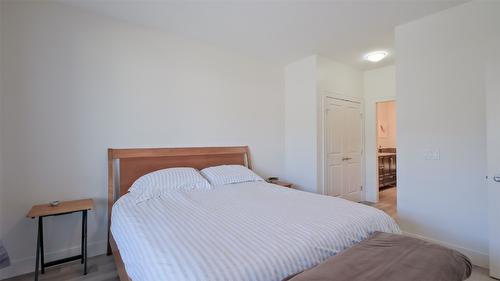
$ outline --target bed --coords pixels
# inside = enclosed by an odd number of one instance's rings
[[[314,194],[286,188],[260,181],[220,186],[209,191],[176,192],[142,204],[135,204],[127,192],[132,183],[141,176],[150,172],[171,167],[192,167],[199,169],[219,165],[243,165],[251,169],[252,167],[247,147],[216,147],[211,148],[135,149],[110,149],[108,153],[109,182],[110,250],[115,256],[121,280],[147,281],[152,280],[281,280],[290,275],[310,268],[362,241],[377,231],[399,233],[399,228],[393,220],[383,212],[374,208],[342,199]]]

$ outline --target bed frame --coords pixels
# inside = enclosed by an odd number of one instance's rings
[[[118,198],[127,193],[133,182],[143,175],[157,170],[175,167],[192,167],[197,169],[201,169],[212,166],[233,164],[242,165],[252,169],[248,146],[235,146],[233,147],[200,147],[178,148],[139,148],[117,149],[108,149],[108,247],[107,251],[108,255],[114,254],[115,260],[119,277],[121,281],[132,281],[127,273],[118,248],[114,240],[110,231],[112,206]]]

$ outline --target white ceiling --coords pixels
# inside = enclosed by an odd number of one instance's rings
[[[285,64],[312,54],[319,54],[360,69],[370,69],[393,63],[394,59],[394,27],[465,2],[460,0],[413,1],[407,0],[380,1],[376,0],[354,1],[209,1],[148,1],[144,0],[126,1],[110,0],[106,1],[73,0],[65,3],[119,19],[149,27],[160,29],[177,36],[202,42],[275,63]],[[378,63],[364,62],[362,58],[364,53],[380,49],[388,50],[391,55],[386,59]]]

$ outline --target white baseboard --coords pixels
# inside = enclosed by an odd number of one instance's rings
[[[489,257],[488,253],[484,253],[480,252],[449,243],[424,236],[417,234],[407,232],[403,232],[403,234],[412,237],[424,240],[433,243],[447,247],[458,251],[467,256],[471,261],[475,265],[485,268],[489,268]]]
[[[21,259],[16,260],[12,260],[10,266],[0,270],[0,280],[6,279],[12,277],[22,275],[27,273],[34,272],[35,266],[35,256],[32,256]],[[45,253],[45,260],[49,261],[63,258],[80,254],[80,246],[74,246],[74,247],[61,250],[55,252]],[[100,255],[106,253],[107,245],[107,240],[102,240],[104,241],[89,242],[87,247],[88,253],[88,257]]]

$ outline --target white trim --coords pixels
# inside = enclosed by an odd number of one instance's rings
[[[319,165],[317,174],[318,180],[318,192],[326,196],[325,187],[325,182],[324,178],[325,170],[325,159],[324,155],[325,147],[325,139],[324,135],[325,127],[325,104],[326,96],[322,94],[318,93],[320,100],[318,119],[319,124],[318,129],[317,136],[318,134],[318,140],[320,143],[318,146],[318,153]]]
[[[335,92],[328,91],[322,90],[318,90],[319,94],[323,97],[328,97],[336,99],[339,99],[352,102],[363,104],[363,100],[362,98],[350,96],[342,94]]]
[[[403,231],[403,235],[416,238],[423,240],[443,246],[453,249],[460,252],[465,255],[470,259],[473,264],[485,268],[489,268],[489,257],[488,253],[484,253],[480,252],[460,246],[446,242],[427,237],[422,235],[406,232]]]
[[[361,201],[366,200],[366,172],[365,165],[366,167],[365,158],[365,110],[363,98],[354,97],[332,92],[319,90],[318,93],[320,99],[319,112],[320,112],[319,117],[320,124],[318,133],[320,142],[319,148],[320,152],[319,151],[320,166],[318,170],[318,192],[326,196],[325,187],[325,173],[326,161],[324,153],[325,149],[325,144],[326,142],[324,133],[326,120],[325,121],[326,99],[331,98],[360,104],[360,113],[362,114],[361,121],[361,147],[362,151],[361,156],[361,181],[363,188],[361,195]]]
[[[382,102],[395,101],[398,99],[394,96],[387,96],[385,97],[379,97],[372,99],[369,100],[376,102],[374,103]]]
[[[11,265],[9,267],[5,268],[0,271],[0,280],[21,275],[28,273],[34,272],[35,264],[35,256],[31,256],[11,261]],[[80,246],[73,246],[75,247],[68,248],[54,252],[46,253],[44,258],[49,261],[63,258],[80,254]],[[104,254],[106,253],[107,241],[105,240],[89,243],[88,244],[88,257],[91,257]]]

